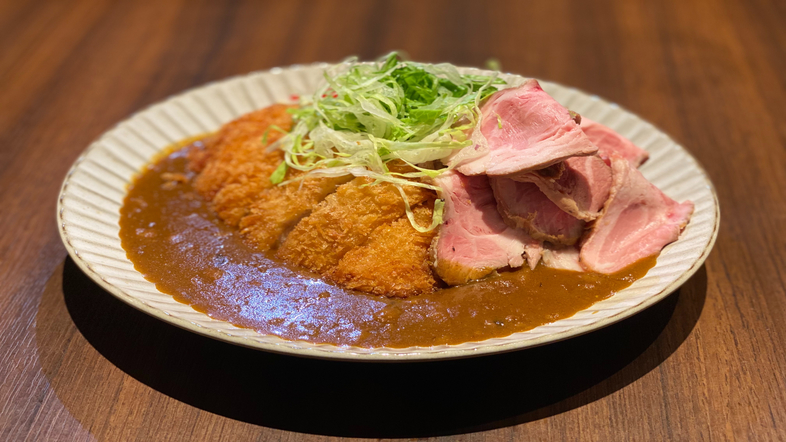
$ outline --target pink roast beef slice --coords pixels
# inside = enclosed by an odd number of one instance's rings
[[[545,266],[550,268],[583,272],[584,270],[580,262],[580,256],[579,249],[574,246],[561,247],[553,246],[545,246],[542,255],[542,261]]]
[[[541,244],[530,237],[524,231],[512,228],[506,225],[497,211],[495,199],[487,177],[483,175],[469,177],[454,171],[444,173],[435,179],[435,183],[443,189],[442,196],[445,200],[443,219],[439,234],[432,243],[431,252],[434,270],[445,282],[451,285],[461,284],[484,277],[496,269],[508,266],[515,268],[523,265],[524,261],[522,255],[526,253],[531,266],[535,266],[540,258]]]
[[[598,217],[599,213],[608,197],[612,182],[611,168],[597,155],[569,158],[561,164],[565,167],[560,174],[551,173],[553,166],[544,170],[550,173],[544,173],[539,171],[511,176],[514,180],[534,183],[549,199],[561,209],[576,218],[586,221],[591,221]]]
[[[572,118],[569,112],[546,93],[533,78],[517,88],[505,89],[493,94],[482,107],[482,122],[478,128],[487,140],[487,150],[477,144],[465,148],[449,161],[452,166],[459,165],[458,170],[466,175],[507,175],[540,169],[573,156],[592,155],[598,150]]]
[[[580,127],[589,138],[598,148],[598,155],[608,164],[610,164],[609,157],[615,153],[628,161],[634,167],[638,167],[646,161],[649,157],[649,153],[635,145],[630,141],[608,127],[582,116]]]
[[[589,270],[607,274],[616,272],[646,257],[659,253],[664,246],[676,240],[682,230],[687,224],[694,208],[692,201],[678,203],[667,196],[651,183],[625,159],[612,155],[611,161],[614,180],[610,196],[601,215],[581,246],[580,257],[582,265]]]
[[[497,202],[497,208],[503,219],[509,226],[526,230],[532,238],[543,241],[549,241],[554,243],[570,245],[574,244],[583,233],[584,222],[574,217],[562,210],[540,191],[536,184],[528,182],[519,182],[503,177],[489,177]]]

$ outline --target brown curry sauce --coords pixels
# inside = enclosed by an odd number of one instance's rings
[[[131,186],[121,209],[120,234],[122,245],[136,269],[160,290],[212,317],[284,339],[365,347],[400,347],[452,344],[502,337],[569,317],[628,286],[655,265],[656,257],[647,258],[613,275],[556,270],[540,265],[534,270],[525,267],[472,283],[406,299],[393,299],[342,289],[321,280],[317,275],[291,268],[247,246],[235,229],[225,226],[193,188],[184,148],[176,151],[147,167]]]

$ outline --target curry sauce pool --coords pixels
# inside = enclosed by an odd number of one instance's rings
[[[186,148],[171,154],[148,166],[132,185],[121,209],[120,234],[122,245],[136,269],[160,290],[214,318],[289,340],[366,347],[400,347],[452,344],[501,337],[569,317],[628,286],[655,265],[655,256],[643,260],[613,275],[556,270],[540,265],[534,270],[523,268],[484,280],[407,299],[393,299],[342,289],[321,280],[317,275],[294,269],[249,248],[236,230],[224,224],[191,186],[192,175],[187,169]]]

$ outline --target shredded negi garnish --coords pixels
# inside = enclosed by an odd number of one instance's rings
[[[435,205],[432,224],[427,227],[418,226],[401,187],[407,185],[439,190],[436,186],[423,182],[421,178],[434,177],[448,169],[437,162],[457,150],[472,144],[468,136],[481,118],[479,103],[497,90],[494,84],[506,84],[495,76],[461,75],[452,64],[424,64],[400,60],[396,52],[375,63],[360,63],[350,60],[325,71],[326,84],[309,99],[301,99],[300,107],[292,110],[295,124],[291,131],[270,147],[285,151],[285,159],[271,177],[272,183],[282,183],[288,168],[309,172],[298,179],[308,176],[365,176],[374,180],[373,184],[388,182],[394,184],[403,195],[410,223],[419,231],[429,231],[441,224],[443,203],[440,199]],[[390,171],[386,163],[399,160],[413,167],[414,172],[400,173]]]

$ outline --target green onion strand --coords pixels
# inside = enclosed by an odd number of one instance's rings
[[[310,176],[336,177],[349,174],[370,177],[374,184],[385,182],[395,185],[404,196],[402,186],[415,186],[441,191],[439,187],[423,182],[449,169],[438,162],[474,142],[468,136],[480,121],[479,103],[506,83],[495,76],[463,75],[452,65],[444,63],[436,65],[402,61],[395,52],[374,63],[358,63],[354,58],[325,71],[325,85],[318,89],[310,99],[301,98],[300,107],[290,110],[296,123],[290,132],[267,148],[284,150],[285,159],[270,178],[273,183],[281,185]],[[417,225],[408,202],[404,197],[407,215],[413,227],[419,231],[430,231],[441,223],[444,202],[436,201],[432,225],[425,227]],[[385,163],[395,160],[408,164],[415,171],[408,173],[391,173]],[[291,180],[283,181],[288,168],[307,172]]]

